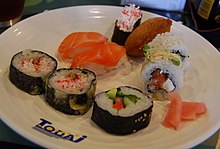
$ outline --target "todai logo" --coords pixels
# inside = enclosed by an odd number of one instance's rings
[[[56,128],[52,125],[52,122],[49,122],[49,121],[42,118],[41,117],[41,122],[34,126],[33,128],[38,131],[43,133],[49,136],[57,138],[60,138],[71,141],[71,142],[78,143],[82,141],[88,137],[84,135],[74,134],[72,134]]]

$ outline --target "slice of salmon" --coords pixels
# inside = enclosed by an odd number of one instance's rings
[[[70,34],[61,42],[61,43],[58,49],[58,54],[60,59],[65,61],[72,60],[73,57],[77,54],[85,51],[90,50],[102,44],[108,40],[105,36],[99,33],[95,32],[74,32]]]
[[[122,57],[126,54],[126,51],[124,47],[117,44],[113,42],[106,42],[102,44],[101,45],[90,50],[85,51],[77,54],[73,59],[72,63],[70,67],[72,68],[77,67],[82,67],[87,64],[92,63],[98,64],[109,67],[116,66],[119,62]]]
[[[182,107],[182,100],[179,94],[175,92],[171,92],[167,94],[169,95],[168,96],[170,100],[170,102],[169,107],[164,119],[162,122],[162,125],[168,128],[172,128],[176,130],[179,129],[181,121]]]
[[[200,102],[187,102],[185,100],[182,104],[182,114],[181,116],[182,120],[194,120],[198,117],[206,113],[207,111],[206,105],[204,103]]]

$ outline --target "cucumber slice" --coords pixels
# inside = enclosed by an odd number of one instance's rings
[[[136,103],[139,98],[135,95],[125,95],[126,99],[127,98],[134,103]]]
[[[116,96],[120,97],[124,97],[125,95],[125,93],[124,95],[119,87],[116,94]]]
[[[131,104],[134,104],[134,102],[132,102],[129,98],[125,97],[124,96],[123,105],[124,103],[124,107],[126,107]]]

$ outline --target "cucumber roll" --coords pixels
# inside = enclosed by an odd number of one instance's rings
[[[115,22],[115,24],[113,34],[111,40],[111,41],[123,46],[124,46],[126,40],[133,30],[139,26],[141,22],[141,19],[142,15],[140,9],[139,10],[140,6],[136,7],[135,4],[130,4],[129,6],[125,6],[121,13],[121,15],[119,17]]]
[[[91,107],[93,103],[96,87],[96,77],[95,73],[91,71],[86,69],[70,68],[61,68],[57,70],[47,78],[46,83],[46,88],[44,96],[49,105],[58,110],[64,113],[72,115],[81,115],[86,113]]]
[[[151,115],[153,107],[153,102],[148,96],[144,94],[139,90],[135,88],[128,86],[120,86],[122,87],[114,88],[113,89],[103,92],[102,92],[96,95],[95,98],[92,115],[91,119],[100,127],[107,132],[112,134],[121,135],[125,135],[133,133],[145,128],[149,125],[151,119]]]
[[[143,64],[140,76],[141,76],[141,80],[144,84],[144,93],[148,94],[153,100],[166,100],[167,98],[167,93],[173,91],[182,87],[183,83],[183,67],[181,59],[179,55],[172,53],[169,51],[162,49],[148,49],[145,54],[146,60]]]
[[[38,95],[44,93],[45,89],[44,87],[45,85],[45,80],[48,75],[56,70],[57,66],[57,61],[52,57],[45,53],[40,51],[27,49],[16,54],[12,57],[9,70],[9,79],[15,86],[24,91],[32,95]]]

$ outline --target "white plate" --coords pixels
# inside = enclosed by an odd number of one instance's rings
[[[60,43],[69,33],[76,31],[95,31],[103,34],[110,38],[113,31],[114,22],[122,8],[110,6],[82,6],[78,7],[72,7],[50,11],[34,16],[19,23],[5,31],[0,37],[0,48],[1,52],[0,59],[0,103],[1,119],[14,130],[26,138],[42,146],[52,148],[79,148],[83,149],[88,148],[147,148],[189,148],[200,143],[217,131],[220,125],[220,120],[219,116],[220,110],[219,90],[220,86],[220,54],[210,43],[193,31],[177,22],[173,22],[172,32],[182,37],[190,50],[190,62],[191,66],[186,74],[184,87],[180,90],[183,98],[188,100],[205,102],[208,108],[208,114],[195,121],[185,123],[179,131],[174,131],[161,126],[160,122],[164,113],[162,104],[155,102],[152,119],[150,125],[145,129],[134,134],[126,136],[116,136],[106,133],[100,129],[90,120],[91,114],[91,110],[86,114],[82,116],[69,116],[55,110],[48,105],[41,96],[32,96],[25,93],[16,88],[8,79],[7,73],[11,57],[19,51],[29,48],[42,50],[55,57],[55,54]],[[97,92],[120,85],[129,85],[139,87],[137,82],[139,70],[139,65],[135,70],[123,77],[119,73],[115,76],[110,76],[106,78],[98,80]],[[41,122],[41,118],[51,121],[52,125],[46,124],[42,127],[48,130],[56,129],[74,135],[74,140],[84,135],[88,137],[77,143],[59,138],[46,135],[32,128]],[[144,12],[143,20],[156,16],[155,14]]]

